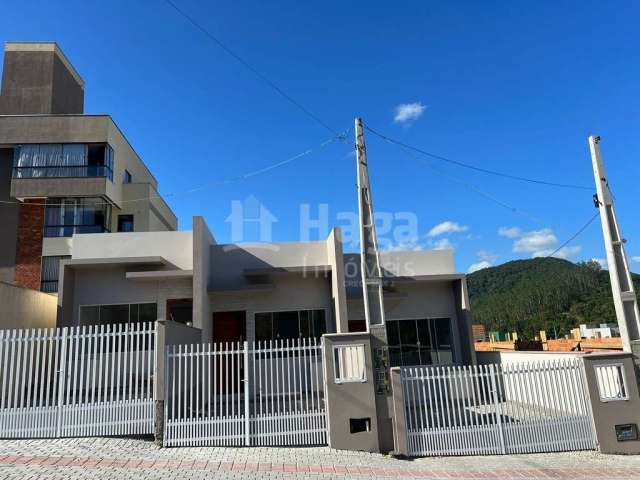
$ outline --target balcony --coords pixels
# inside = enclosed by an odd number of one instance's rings
[[[111,220],[111,206],[100,198],[50,198],[46,200],[45,213],[45,221],[43,235],[48,238],[55,237],[69,237],[75,234],[108,233]]]
[[[86,165],[79,165],[75,166],[35,166],[13,167],[13,179],[53,178],[72,178],[95,177],[105,177],[111,179],[113,178],[113,171],[109,166],[101,165],[92,166]]]

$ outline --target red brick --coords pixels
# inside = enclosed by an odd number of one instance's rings
[[[34,200],[26,200],[20,205],[16,244],[16,256],[15,279],[16,285],[37,290],[41,289],[40,288],[41,265],[44,219],[44,207],[42,198]]]

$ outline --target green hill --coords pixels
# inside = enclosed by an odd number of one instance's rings
[[[508,262],[502,265],[481,270],[468,275],[468,286],[474,323],[484,324],[488,331],[495,330],[516,331],[525,338],[533,338],[539,330],[546,330],[549,337],[553,338],[554,332],[559,336],[566,334],[573,328],[582,323],[593,326],[603,323],[616,322],[608,272],[601,269],[597,262],[575,263],[550,257]],[[636,292],[640,291],[640,275],[633,274]]]

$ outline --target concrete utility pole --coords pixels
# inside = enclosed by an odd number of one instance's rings
[[[362,122],[361,118],[355,118],[355,127],[358,198],[360,229],[361,274],[362,278],[364,307],[368,332],[370,327],[375,325],[384,326],[384,312],[382,272],[380,262],[373,210],[371,191],[369,181],[367,157]]]
[[[590,136],[588,140],[590,148],[595,181],[597,192],[596,204],[599,209],[615,309],[623,344],[623,350],[640,354],[640,313],[624,247],[626,240],[622,237],[600,152],[600,136]]]

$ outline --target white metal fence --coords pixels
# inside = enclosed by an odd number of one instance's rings
[[[413,367],[401,368],[401,375],[406,408],[408,450],[410,455],[466,455],[545,452],[595,449],[595,441],[589,400],[585,382],[582,362],[578,359],[558,361],[497,365]]]
[[[94,436],[142,434],[153,433],[153,383],[155,336],[155,323],[72,327],[53,329],[0,330],[0,437],[13,438]]]
[[[326,428],[321,343],[315,339],[297,339],[282,341],[205,344],[174,346],[167,354],[164,446],[219,445],[310,445],[326,443]]]

